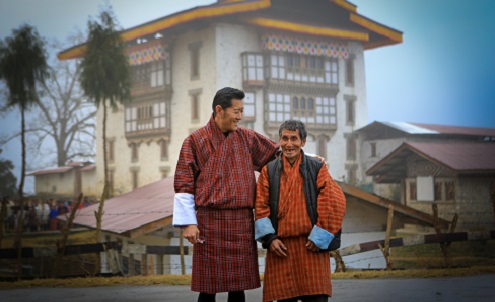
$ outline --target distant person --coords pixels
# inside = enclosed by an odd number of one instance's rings
[[[40,229],[43,231],[47,231],[49,228],[50,208],[48,201],[42,201],[42,203],[40,207],[41,208],[40,219]]]
[[[58,228],[58,219],[57,217],[59,214],[58,210],[56,206],[52,204],[49,216],[49,227],[50,231],[56,231]]]
[[[332,241],[341,228],[346,206],[345,197],[340,187],[330,176],[327,166],[318,160],[305,155],[301,148],[305,145],[307,133],[302,121],[288,120],[281,125],[279,131],[279,142],[283,155],[268,164],[262,170],[258,180],[255,210],[256,217],[255,226],[256,237],[267,250],[263,291],[263,301],[287,301],[320,302],[327,301],[332,294],[330,257],[328,249]]]
[[[36,206],[34,205],[35,201],[32,206],[31,204],[28,208],[27,217],[27,221],[30,232],[34,232],[38,231],[38,223],[39,225],[38,218],[38,214],[36,211]]]

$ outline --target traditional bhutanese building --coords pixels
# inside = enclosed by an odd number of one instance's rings
[[[239,88],[245,91],[243,125],[278,141],[278,127],[286,119],[299,119],[306,124],[308,135],[305,151],[318,154],[326,158],[335,179],[356,182],[358,165],[356,140],[353,131],[367,124],[364,50],[402,43],[402,33],[359,14],[355,5],[344,0],[255,0],[249,1],[221,1],[172,14],[122,31],[121,35],[127,44],[127,51],[133,75],[132,102],[110,112],[107,121],[108,156],[111,186],[114,194],[119,195],[173,174],[183,140],[192,132],[206,124],[212,113],[211,103],[217,90],[226,86]],[[97,183],[100,188],[103,183],[103,165],[101,132],[102,110],[99,109],[97,121]],[[79,45],[59,53],[60,60],[80,58],[84,55],[84,45]]]

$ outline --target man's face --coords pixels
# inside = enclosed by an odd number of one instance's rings
[[[243,100],[233,99],[232,102],[232,106],[225,109],[221,109],[221,107],[217,105],[217,110],[216,112],[218,123],[217,123],[220,128],[222,132],[231,132],[237,130],[237,123],[242,119],[243,109]]]
[[[284,129],[280,138],[279,143],[282,149],[283,155],[287,158],[290,163],[294,163],[297,158],[301,152],[301,148],[305,145],[305,140],[302,140],[298,129],[294,131]]]

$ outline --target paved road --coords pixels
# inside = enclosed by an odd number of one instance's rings
[[[334,296],[329,301],[334,302],[352,301],[359,302],[385,302],[389,301],[412,302],[446,301],[453,302],[474,302],[495,301],[495,275],[447,278],[415,279],[333,280]],[[191,292],[188,286],[158,286],[138,286],[126,287],[122,286],[108,287],[76,288],[33,288],[5,290],[0,290],[0,301],[5,302],[41,302],[64,301],[77,302],[81,301],[102,302],[117,302],[144,301],[148,302],[179,301],[196,301],[197,293]],[[246,301],[261,301],[261,289],[246,292]],[[220,294],[216,296],[218,302],[226,301],[226,294]]]

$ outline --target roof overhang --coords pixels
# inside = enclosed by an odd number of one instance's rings
[[[363,42],[369,42],[369,37],[368,33],[364,32],[342,29],[327,27],[312,26],[300,23],[290,22],[271,18],[261,17],[253,17],[251,18],[243,18],[247,23],[261,27],[266,28],[290,31],[291,32],[315,35],[331,37],[352,40]]]
[[[349,22],[353,23],[362,28],[362,30],[325,27],[274,19],[269,17],[245,17],[246,23],[266,28],[285,30],[293,32],[316,35],[338,38],[357,41],[363,43],[364,49],[372,49],[377,47],[402,43],[402,32],[386,26],[358,14],[355,5],[345,0],[329,0],[329,2],[349,13]],[[205,20],[225,16],[266,10],[272,6],[272,1],[268,0],[249,0],[245,1],[227,0],[204,6],[200,6],[170,15],[121,31],[121,35],[124,42],[128,42],[144,36],[150,35],[183,24],[199,20]],[[61,60],[75,59],[84,56],[86,49],[85,43],[83,43],[58,53],[57,57]]]
[[[406,159],[413,153],[457,175],[495,175],[495,144],[490,143],[470,142],[404,142],[403,144],[383,158],[367,170],[366,174],[370,176],[375,176],[374,181],[378,183],[400,183],[407,175]],[[475,154],[468,154],[465,150],[481,150]]]
[[[402,32],[386,26],[372,20],[356,13],[350,13],[350,20],[355,23],[369,30],[387,38],[388,39],[383,39],[371,40],[363,45],[366,50],[388,45],[392,45],[402,43],[403,39]]]
[[[161,18],[130,28],[121,32],[122,39],[126,42],[133,40],[139,37],[155,33],[158,31],[173,27],[174,26],[197,20],[217,17],[246,12],[262,10],[271,6],[271,0],[260,0],[258,1],[226,2],[218,3],[211,5],[198,7]],[[65,60],[77,58],[84,56],[86,48],[85,44],[81,44],[60,52],[57,56],[59,60]]]

